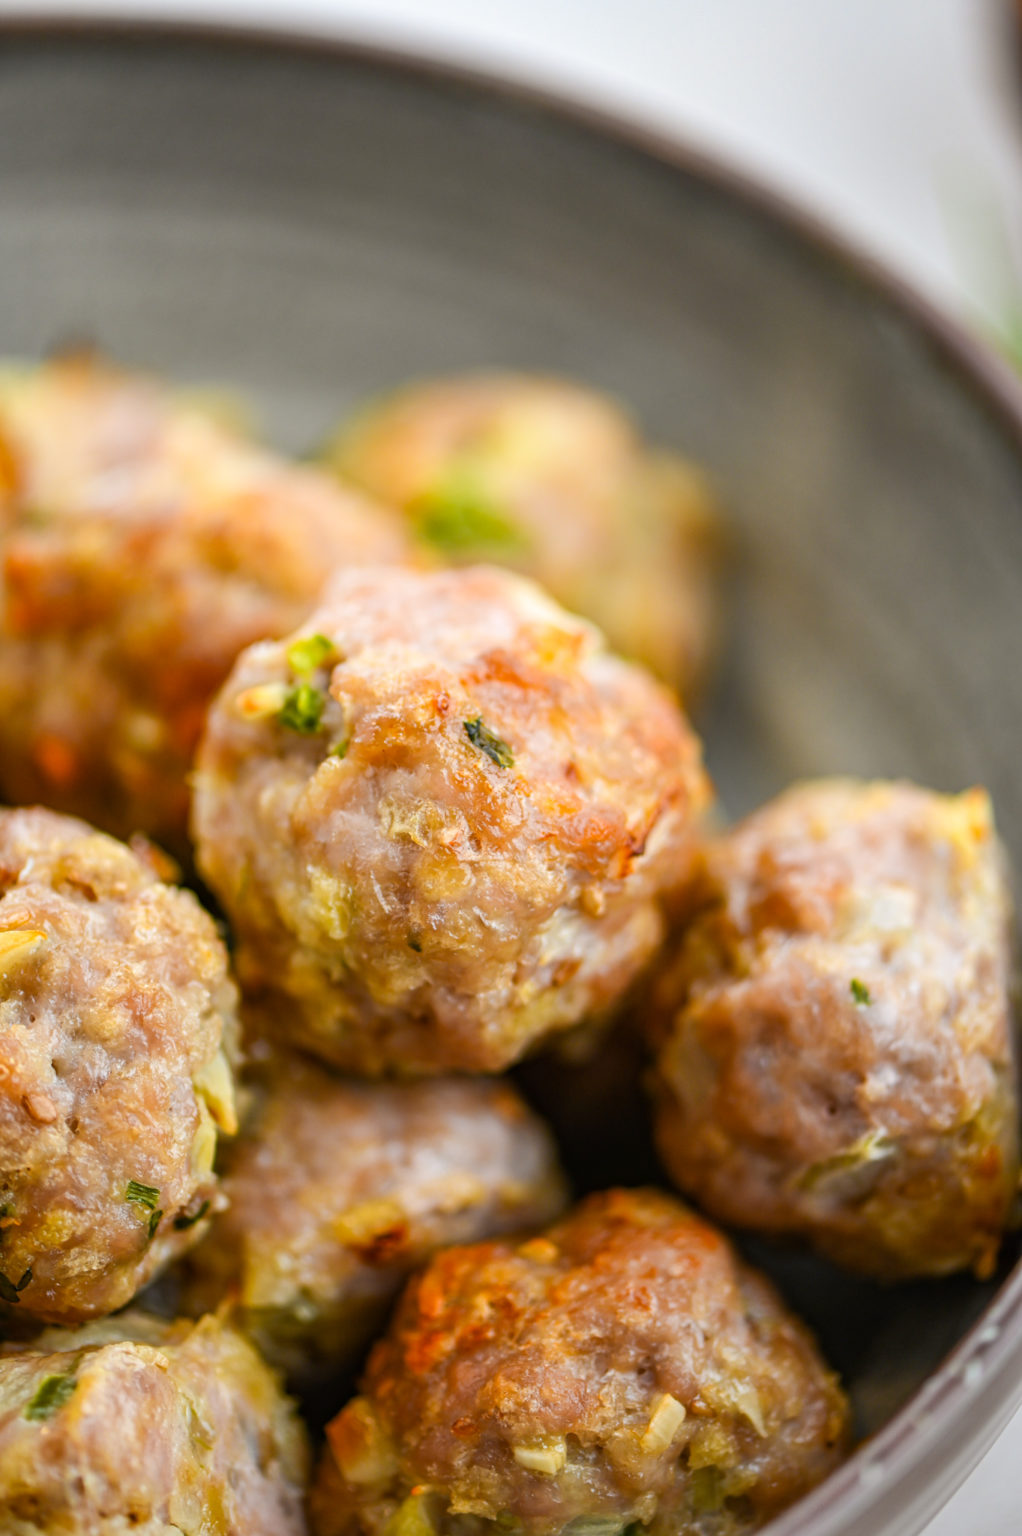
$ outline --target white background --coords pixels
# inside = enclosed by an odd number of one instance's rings
[[[106,0],[104,14],[188,16],[281,24],[314,32],[344,31],[491,65],[582,94],[685,133],[791,192],[911,278],[935,300],[989,331],[1006,322],[1014,303],[1022,321],[1022,85],[1015,87],[1007,41],[1010,0],[290,0]],[[925,1536],[1016,1536],[1022,1529],[1022,1420],[1021,1414]],[[0,13],[32,12],[47,8],[21,0],[0,0]],[[61,13],[94,12],[98,6],[54,0]]]

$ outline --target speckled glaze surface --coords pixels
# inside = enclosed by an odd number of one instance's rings
[[[1022,781],[1016,769],[1022,674],[1015,657],[1022,598],[1022,398],[1006,373],[806,221],[685,152],[589,113],[457,73],[348,48],[173,29],[9,22],[0,27],[0,352],[32,355],[70,338],[91,337],[124,359],[187,380],[224,380],[251,394],[276,442],[304,451],[358,399],[416,375],[485,365],[567,372],[628,401],[650,433],[680,446],[710,468],[733,521],[739,549],[728,654],[704,721],[709,762],[730,813],[745,811],[793,778],[833,772],[913,776],[948,791],[985,781],[1016,864],[1022,865]],[[770,1527],[775,1536],[913,1536],[959,1483],[1022,1397],[1022,1275],[1013,1246],[989,1285],[957,1280],[885,1290],[747,1243],[813,1325],[848,1383],[867,1444],[829,1483]]]

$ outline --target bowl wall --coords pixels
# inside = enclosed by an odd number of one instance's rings
[[[911,776],[948,790],[983,780],[992,790],[1008,845],[1022,867],[1021,668],[1016,662],[1022,597],[1022,437],[1008,397],[985,384],[962,350],[870,273],[762,198],[689,159],[540,100],[361,52],[140,29],[10,26],[0,30],[0,353],[36,354],[69,339],[90,338],[124,359],[188,380],[222,380],[253,396],[273,438],[298,451],[313,446],[351,403],[417,374],[495,365],[573,374],[628,401],[652,434],[683,447],[713,472],[742,547],[729,649],[705,724],[709,760],[729,812],[743,812],[796,776],[833,772]],[[1022,1347],[1017,1274],[966,1350],[848,1471],[781,1523],[792,1531],[910,1534],[964,1472],[1011,1408]],[[850,1384],[864,1431],[887,1423],[990,1302],[1005,1276],[983,1288],[964,1281],[886,1291],[837,1276],[821,1264],[756,1251],[811,1320]]]

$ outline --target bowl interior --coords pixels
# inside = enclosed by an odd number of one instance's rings
[[[733,189],[529,102],[364,58],[188,38],[13,30],[0,38],[0,351],[34,355],[70,338],[91,338],[124,359],[189,380],[223,380],[253,397],[272,437],[297,451],[312,446],[351,403],[411,376],[487,365],[566,372],[622,397],[653,435],[683,447],[713,472],[741,542],[729,648],[704,724],[710,764],[729,812],[743,812],[796,776],[833,772],[911,776],[945,789],[986,782],[1014,859],[1022,865],[1022,779],[1016,762],[1022,674],[1012,652],[1022,600],[1022,455],[1004,424],[918,325],[868,279]],[[817,1263],[751,1246],[813,1323],[850,1385],[864,1432],[883,1424],[974,1320],[997,1287],[963,1280],[887,1291],[845,1278]]]

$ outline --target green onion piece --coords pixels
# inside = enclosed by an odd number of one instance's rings
[[[156,1209],[150,1215],[148,1225],[148,1239],[151,1241],[155,1235],[164,1214],[162,1209]]]
[[[881,1131],[875,1130],[867,1133],[845,1149],[808,1166],[796,1180],[795,1188],[811,1192],[825,1181],[852,1173],[859,1169],[887,1158],[897,1152],[897,1142]]]
[[[726,1498],[726,1487],[725,1478],[720,1468],[714,1465],[707,1465],[693,1470],[690,1479],[690,1491],[692,1507],[697,1514],[715,1513],[723,1508]]]
[[[310,684],[302,683],[289,691],[277,715],[277,722],[287,729],[303,735],[313,735],[319,730],[324,706],[324,694]]]
[[[470,741],[490,758],[498,766],[509,769],[514,763],[514,755],[510,746],[492,731],[484,722],[480,716],[464,721],[464,730]]]
[[[24,1418],[33,1421],[44,1421],[49,1419],[67,1403],[73,1394],[77,1384],[76,1379],[73,1374],[47,1376],[43,1379],[33,1397],[23,1411]]]
[[[287,649],[286,655],[288,664],[292,671],[300,676],[306,677],[314,673],[336,654],[336,649],[333,643],[324,635],[317,633],[310,636],[301,638],[293,642]]]
[[[161,1196],[158,1188],[146,1185],[134,1180],[130,1180],[127,1185],[125,1198],[130,1202],[138,1203],[151,1211],[155,1209]]]
[[[862,981],[857,978],[852,978],[850,985],[851,994],[857,1006],[868,1006],[871,1002],[871,996],[867,987]]]
[[[10,1305],[16,1305],[20,1303],[20,1292],[24,1290],[34,1277],[30,1266],[23,1274],[16,1284],[5,1275],[0,1272],[0,1297]]]
[[[441,553],[453,557],[465,557],[482,555],[507,556],[522,552],[526,544],[521,532],[500,508],[496,506],[474,478],[460,473],[450,475],[446,481],[420,496],[412,509],[418,536]]]
[[[174,1219],[173,1226],[177,1231],[189,1229],[203,1219],[210,1209],[210,1201],[206,1198],[193,1215],[180,1214]]]

